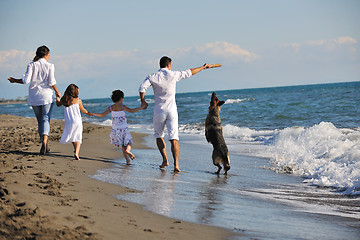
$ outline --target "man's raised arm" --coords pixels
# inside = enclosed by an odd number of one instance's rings
[[[206,63],[203,65],[203,66],[195,68],[190,69],[192,73],[192,75],[194,75],[199,72],[207,68],[209,68],[210,65]]]

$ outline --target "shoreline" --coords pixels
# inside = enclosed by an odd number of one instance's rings
[[[38,155],[40,145],[35,118],[29,118],[0,114],[1,123],[0,133],[1,137],[0,204],[2,210],[0,216],[0,239],[11,237],[16,238],[47,239],[72,239],[76,238],[89,239],[226,239],[236,235],[229,230],[221,228],[176,220],[145,211],[141,205],[120,200],[114,196],[137,191],[124,187],[99,181],[90,177],[98,170],[111,167],[114,159],[123,158],[122,153],[116,151],[115,147],[109,144],[109,137],[110,127],[84,123],[83,142],[80,152],[80,161],[73,160],[73,148],[71,144],[59,144],[63,126],[63,120],[52,120],[49,141],[51,152],[43,157]],[[142,139],[146,134],[132,132],[135,149],[148,149]]]
[[[25,104],[28,102],[26,101],[14,101],[10,100],[8,101],[4,101],[0,102],[0,105],[13,104]]]

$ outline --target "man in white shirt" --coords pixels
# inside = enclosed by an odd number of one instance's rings
[[[154,134],[158,148],[162,156],[163,161],[159,168],[164,168],[169,165],[168,158],[167,160],[166,145],[164,139],[163,140],[165,126],[167,127],[170,141],[171,143],[171,149],[174,160],[174,172],[180,172],[178,161],[179,157],[178,116],[175,98],[176,90],[176,83],[184,78],[188,78],[204,69],[209,68],[209,64],[205,64],[200,67],[189,69],[185,71],[172,71],[172,60],[168,57],[165,56],[160,59],[160,69],[156,72],[146,77],[146,78],[140,86],[139,91],[141,103],[142,105],[148,105],[145,100],[145,90],[152,85],[154,94],[155,102],[153,119],[154,129]]]

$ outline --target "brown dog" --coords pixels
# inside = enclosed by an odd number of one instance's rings
[[[205,134],[207,141],[213,145],[213,152],[212,154],[213,164],[218,167],[218,171],[215,173],[219,174],[222,167],[219,165],[221,164],[224,166],[225,176],[230,168],[230,160],[227,146],[223,137],[222,130],[220,115],[220,107],[225,101],[220,101],[217,97],[215,92],[213,92],[210,103],[209,112],[206,119],[205,124]]]

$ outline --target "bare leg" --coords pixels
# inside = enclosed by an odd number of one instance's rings
[[[136,159],[135,158],[135,156],[132,152],[131,154],[131,145],[129,144],[127,145],[125,150],[128,155],[131,159],[132,160]]]
[[[166,149],[166,145],[163,139],[164,138],[156,138],[156,142],[159,150],[163,159],[163,161],[161,165],[160,164],[160,168],[164,168],[169,165],[167,157]]]
[[[171,144],[171,149],[174,161],[174,172],[180,172],[178,161],[179,159],[179,145],[178,140],[177,140],[173,139],[175,140],[170,140]]]
[[[76,160],[80,160],[79,155],[81,144],[80,142],[72,142],[74,149],[74,156]]]
[[[43,135],[43,137],[45,144],[46,148],[45,149],[46,153],[50,152],[50,150],[48,142],[48,135]]]
[[[40,155],[43,155],[49,151],[47,151],[48,147],[47,144],[48,146],[48,135],[43,135],[43,139],[41,148],[40,153]]]
[[[126,160],[126,164],[129,165],[131,164],[129,155],[128,154],[126,150],[126,148],[127,147],[123,146],[122,147],[123,154]]]

